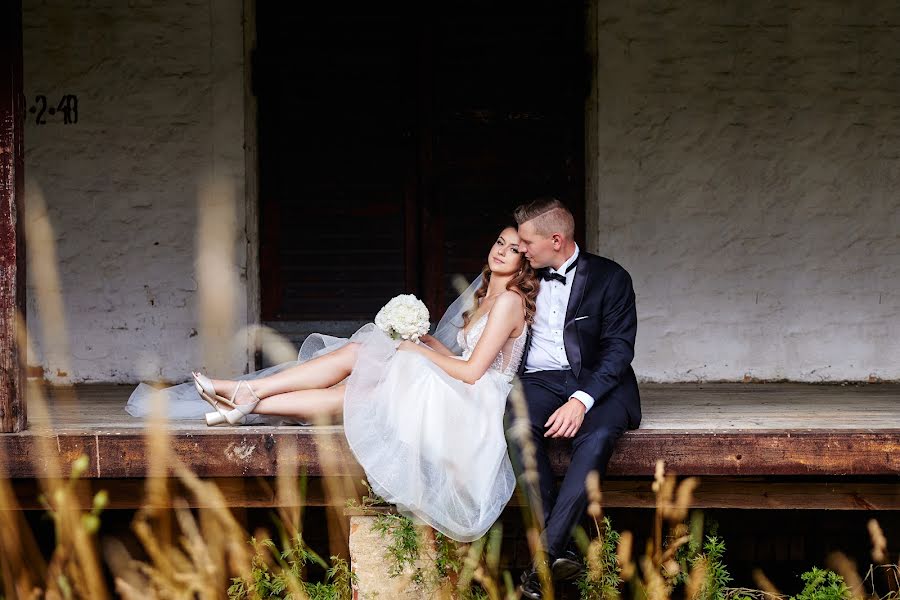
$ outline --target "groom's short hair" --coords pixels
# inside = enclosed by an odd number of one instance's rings
[[[521,205],[516,208],[513,213],[515,221],[519,225],[532,220],[535,229],[540,235],[549,236],[555,233],[560,233],[569,239],[574,239],[574,217],[567,207],[557,198],[549,196],[543,196]]]

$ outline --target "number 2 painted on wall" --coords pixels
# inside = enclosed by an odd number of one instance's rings
[[[52,115],[59,113],[63,113],[63,124],[73,124],[78,122],[78,100],[76,95],[68,94],[62,96],[56,107],[47,107],[47,98],[44,94],[35,96],[35,104],[29,108],[29,113],[36,114],[35,122],[38,126],[48,123],[44,118],[44,114]]]

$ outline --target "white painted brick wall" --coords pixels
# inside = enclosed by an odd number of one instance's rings
[[[589,22],[597,41],[596,89],[588,105],[588,156],[590,248],[621,262],[634,276],[640,322],[635,367],[641,380],[666,381],[773,378],[813,381],[900,377],[900,203],[897,192],[900,152],[900,5],[890,2],[724,3],[678,2],[603,3],[593,0]],[[137,381],[153,364],[156,377],[180,381],[201,364],[194,270],[198,185],[210,172],[231,183],[237,203],[235,264],[241,279],[234,329],[247,324],[246,258],[241,0],[123,2],[24,0],[25,87],[29,106],[40,93],[52,102],[66,92],[79,95],[80,122],[66,126],[48,115],[46,125],[26,124],[26,172],[44,190],[56,236],[72,351],[71,368],[63,375],[55,348],[42,343],[33,286],[29,285],[29,323],[37,348],[29,363],[43,365],[51,382]],[[244,370],[249,356],[238,350],[221,370]]]
[[[32,280],[28,283],[28,321],[37,349],[28,364],[43,364],[47,378],[55,382],[109,381],[134,382],[151,371],[160,378],[184,381],[191,368],[201,367],[194,267],[199,184],[211,174],[231,188],[238,202],[235,229],[239,242],[234,261],[241,277],[235,329],[247,323],[245,278],[243,112],[243,40],[241,0],[138,2],[75,2],[23,0],[25,80],[26,102],[32,105],[36,94],[45,94],[53,105],[63,93],[79,96],[79,123],[63,126],[61,117],[46,116],[48,124],[36,125],[32,116],[26,125],[26,175],[43,189],[56,240],[71,349],[71,371],[61,371],[66,362],[54,347],[43,342]],[[232,352],[217,368],[237,372],[247,369],[247,353],[245,349]]]
[[[635,370],[641,379],[656,381],[739,380],[745,377],[810,381],[900,379],[900,4],[891,1],[855,2],[733,2],[593,2],[589,24],[596,38],[596,85],[589,103],[588,163],[596,165],[589,175],[590,221],[598,226],[589,247],[622,263],[634,277],[639,317]]]

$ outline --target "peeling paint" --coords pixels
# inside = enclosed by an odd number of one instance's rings
[[[249,462],[250,459],[255,451],[256,445],[251,443],[242,442],[238,443],[230,443],[225,450],[225,457],[232,462],[243,463]]]

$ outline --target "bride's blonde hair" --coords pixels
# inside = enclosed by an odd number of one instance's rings
[[[519,270],[507,284],[506,289],[517,293],[522,297],[525,309],[526,321],[529,325],[533,325],[536,308],[536,300],[539,290],[540,280],[527,259],[521,254],[521,265]],[[477,310],[482,299],[486,296],[492,273],[489,265],[485,264],[481,272],[482,284],[474,294],[475,304],[467,311],[463,313],[463,329],[468,326],[472,317]],[[511,224],[509,227],[515,228]]]

